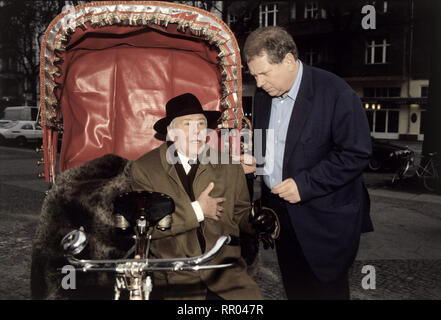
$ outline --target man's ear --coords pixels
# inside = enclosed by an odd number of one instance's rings
[[[296,60],[293,54],[289,52],[285,55],[284,62],[290,65],[295,65],[296,61]]]

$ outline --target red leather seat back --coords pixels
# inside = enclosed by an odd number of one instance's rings
[[[206,42],[187,35],[167,33],[150,28],[119,27],[118,34],[110,32],[110,27],[103,27],[97,33],[77,34],[63,55],[62,69],[66,71],[57,80],[62,89],[58,92],[63,117],[64,129],[59,167],[61,171],[74,167],[106,154],[111,153],[130,159],[135,159],[163,143],[155,137],[153,125],[157,120],[165,116],[165,104],[172,97],[187,92],[195,94],[207,110],[220,110],[220,84],[221,78],[217,59],[218,51]]]
[[[82,3],[64,11],[51,21],[41,41],[40,60],[40,90],[41,122],[43,131],[44,175],[47,182],[54,183],[57,172],[77,166],[108,153],[113,153],[129,159],[135,159],[160,144],[153,130],[153,123],[165,115],[165,104],[170,98],[185,92],[191,92],[199,98],[205,109],[222,111],[219,129],[241,129],[244,121],[242,106],[242,82],[240,50],[234,35],[227,25],[216,15],[195,7],[173,2],[151,1],[120,1]],[[59,161],[57,155],[57,141],[60,130],[64,130],[62,147]],[[222,142],[211,138],[210,145],[223,146]],[[237,141],[224,132],[225,140]]]

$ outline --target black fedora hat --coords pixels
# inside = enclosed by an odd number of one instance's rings
[[[177,96],[169,100],[166,105],[166,117],[159,120],[154,124],[154,128],[158,133],[163,134],[167,134],[167,127],[171,122],[174,118],[186,115],[193,114],[204,114],[207,119],[207,126],[210,128],[216,128],[217,120],[221,117],[221,112],[217,111],[204,111],[200,102],[197,97],[190,93],[186,93]]]

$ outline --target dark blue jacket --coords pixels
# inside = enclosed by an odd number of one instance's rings
[[[299,91],[290,120],[286,141],[283,165],[283,179],[293,178],[297,184],[302,202],[295,204],[285,203],[291,222],[306,257],[317,277],[325,282],[334,280],[353,263],[357,252],[361,233],[374,230],[370,218],[370,199],[363,181],[362,172],[367,165],[371,154],[371,139],[367,118],[358,96],[348,84],[334,74],[304,64],[303,74]],[[254,101],[254,129],[267,129],[270,117],[271,105],[271,97],[262,90],[257,90]],[[264,132],[263,136],[263,155],[266,137]],[[258,147],[259,142],[255,141],[254,147]],[[257,156],[262,153],[256,152]]]

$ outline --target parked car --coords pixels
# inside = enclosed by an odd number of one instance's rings
[[[414,157],[414,152],[407,147],[400,146],[396,144],[391,143],[388,141],[380,141],[372,137],[372,156],[368,166],[369,170],[374,171],[378,171],[382,170],[387,171],[394,171],[398,170],[403,163],[410,157]]]
[[[40,125],[34,121],[13,121],[3,125],[0,129],[0,143],[10,142],[14,142],[18,145],[21,146],[25,145],[29,142],[42,142],[42,131]]]
[[[10,120],[0,119],[0,128],[6,125],[7,124],[12,122],[12,120]]]

